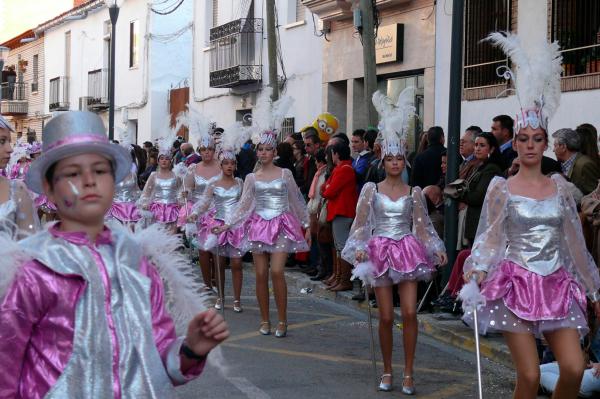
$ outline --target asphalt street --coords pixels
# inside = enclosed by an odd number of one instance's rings
[[[243,298],[244,313],[234,313],[231,308],[231,287],[228,283],[225,316],[231,330],[231,337],[223,346],[223,371],[209,365],[201,377],[177,389],[181,398],[249,398],[253,399],[284,398],[372,398],[405,397],[400,391],[403,359],[400,327],[394,331],[394,391],[390,393],[376,392],[369,345],[369,332],[366,314],[332,302],[297,292],[289,292],[289,332],[286,338],[278,339],[274,335],[263,336],[258,333],[260,319],[254,292],[254,276],[249,268],[245,268]],[[415,377],[418,398],[475,398],[477,389],[475,359],[471,353],[450,347],[421,334],[418,341]],[[484,390],[486,398],[508,398],[512,396],[513,372],[503,366],[483,360]],[[377,375],[382,372],[381,356],[376,342]],[[270,300],[273,327],[277,320],[273,299]],[[372,324],[376,334],[376,319]],[[228,270],[225,278],[231,279]]]

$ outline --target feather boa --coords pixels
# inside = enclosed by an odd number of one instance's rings
[[[375,276],[373,272],[374,270],[374,265],[369,261],[363,262],[357,264],[352,271],[352,275],[351,280],[359,279],[363,282],[363,286],[372,286],[375,280]]]
[[[0,233],[0,270],[2,271],[0,274],[0,298],[4,297],[10,285],[14,279],[19,268],[26,262],[34,258],[28,254],[19,246],[18,242],[5,233]]]
[[[475,281],[471,280],[463,286],[459,294],[459,298],[461,299],[462,303],[462,307],[465,312],[470,311],[478,310],[482,308],[486,303],[486,299],[480,292],[479,286]]]

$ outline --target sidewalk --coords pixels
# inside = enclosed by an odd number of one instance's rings
[[[475,352],[475,341],[472,329],[464,325],[460,319],[455,316],[445,313],[420,313],[418,317],[419,323],[419,331],[437,340],[468,351]],[[312,295],[362,310],[367,312],[367,303],[364,301],[360,303],[351,299],[356,291],[349,291],[336,293],[326,290],[322,283],[310,281],[309,277],[295,268],[286,268],[286,276],[288,287],[288,292],[298,295],[302,295],[301,290],[307,288],[313,291],[304,295]],[[493,361],[513,368],[509,350],[500,334],[489,337],[480,336],[480,347],[481,355]],[[401,320],[400,308],[395,308],[396,320]],[[376,309],[374,309],[376,317]]]

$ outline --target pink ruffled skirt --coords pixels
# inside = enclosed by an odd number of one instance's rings
[[[367,250],[370,260],[375,268],[374,273],[375,279],[373,286],[377,287],[393,285],[403,281],[430,281],[436,269],[428,257],[424,246],[417,238],[412,235],[407,235],[398,240],[380,236],[371,238],[368,243]]]
[[[497,271],[481,284],[481,293],[487,300],[486,306],[478,311],[479,332],[483,334],[489,331],[502,331],[531,333],[539,337],[545,332],[551,331],[563,328],[572,328],[577,330],[582,337],[589,332],[586,317],[586,299],[583,288],[573,278],[566,269],[562,267],[550,275],[542,276],[532,272],[509,260],[504,260],[498,267]],[[467,312],[463,318],[469,325],[473,326],[473,316],[471,312]]]
[[[150,203],[150,210],[154,216],[154,221],[159,223],[163,223],[167,224],[176,222],[178,217],[179,212],[179,208],[178,204],[174,203],[167,204],[159,203]]]
[[[213,228],[223,226],[224,222],[214,218],[216,212],[213,210],[204,215],[198,222],[198,248],[203,251],[209,251],[216,255],[218,246],[218,251],[220,256],[234,258],[241,258],[247,252],[246,225],[223,232],[217,236],[211,232]]]
[[[139,221],[142,218],[135,203],[131,202],[114,202],[107,214],[107,217],[116,219],[122,223],[130,223]]]
[[[248,221],[249,226],[247,230],[248,238],[248,251],[258,253],[292,253],[305,252],[309,250],[308,244],[305,240],[301,225],[298,219],[290,213],[286,212],[274,218],[269,220],[264,219],[256,213],[252,214]]]
[[[187,205],[187,210],[185,205],[180,208],[179,211],[177,221],[177,227],[181,227],[185,225],[187,222],[188,215],[191,215],[194,203],[188,200]]]
[[[42,194],[40,194],[35,198],[34,203],[35,207],[45,213],[55,213],[57,210],[56,205],[48,199],[46,195]]]

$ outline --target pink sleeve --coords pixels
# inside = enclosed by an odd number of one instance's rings
[[[5,398],[18,396],[22,368],[26,351],[34,328],[44,315],[46,307],[53,302],[53,296],[44,278],[46,268],[34,260],[24,263],[14,280],[9,286],[0,303],[0,397]]]
[[[185,374],[181,373],[180,366],[179,352],[183,339],[177,337],[173,320],[167,311],[164,305],[164,292],[162,280],[160,275],[154,266],[143,256],[139,270],[151,280],[151,289],[150,296],[152,315],[152,322],[153,334],[156,345],[164,365],[171,379],[175,385],[181,385],[195,378],[201,374],[205,365],[205,361],[199,362],[197,366],[187,371]]]

